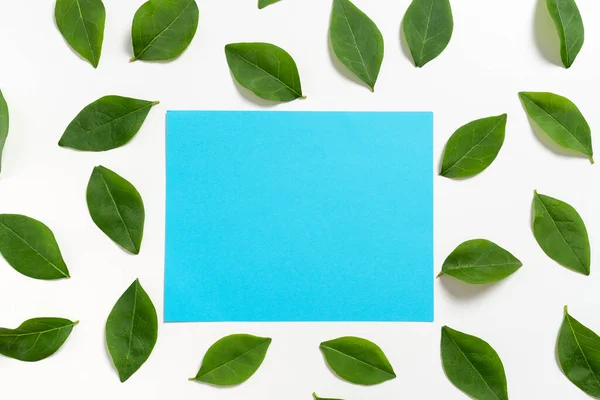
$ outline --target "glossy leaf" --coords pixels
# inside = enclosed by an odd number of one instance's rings
[[[475,120],[461,127],[451,136],[446,146],[442,163],[441,175],[450,178],[464,178],[473,176],[478,174],[485,170],[496,158],[504,142],[507,118],[506,114]]]
[[[6,140],[8,136],[9,130],[9,112],[7,103],[1,91],[0,92],[0,171],[1,169],[2,159],[2,155]]]
[[[0,328],[0,354],[15,359],[23,361],[32,362],[39,361],[53,355],[64,343],[72,332],[74,326],[78,324],[78,321],[73,322],[69,320],[60,318],[35,318],[24,322],[17,329]]]
[[[260,367],[265,357],[272,340],[269,338],[258,337],[246,334],[235,334],[223,338],[219,340],[210,347],[203,360],[201,368],[195,377],[189,379],[218,386],[231,386],[241,384],[250,378]]]
[[[547,0],[547,7],[556,27],[561,44],[560,52],[563,65],[568,68],[573,64],[584,43],[584,28],[583,21],[576,3],[574,0]]]
[[[559,362],[564,373],[570,381],[590,396],[600,398],[600,337],[594,332],[569,315],[567,306],[564,307],[564,319],[559,333],[557,345],[557,354]]]
[[[261,9],[262,9],[272,4],[274,4],[280,1],[281,0],[259,0],[258,3],[258,8]]]
[[[78,150],[99,152],[121,147],[127,143],[137,134],[152,107],[159,103],[117,96],[105,96],[85,107],[69,125],[59,142],[59,146]]]
[[[588,155],[593,163],[593,154],[591,134],[591,130],[587,122],[576,105],[566,98],[552,93],[542,92],[521,92],[519,95],[529,116],[539,127],[544,132],[555,142],[559,145],[565,148]]]
[[[341,399],[325,398],[320,397],[315,393],[313,393],[313,396],[314,400],[343,400]]]
[[[23,215],[7,214],[0,214],[0,252],[9,264],[20,273],[32,278],[44,280],[51,280],[71,277],[69,273],[54,235],[50,229],[41,222]]]
[[[87,189],[87,203],[90,214],[94,222],[107,236],[124,249],[134,254],[139,254],[143,235],[145,216],[144,204],[140,194],[132,184],[114,172],[102,166],[98,166],[94,169],[89,181]]]
[[[131,61],[142,60],[153,61],[174,59],[183,53],[191,43],[197,30],[199,19],[199,10],[195,0],[149,0],[139,8],[135,15],[132,28],[132,36],[134,56]]]
[[[234,43],[225,46],[225,53],[229,67],[236,81],[242,86],[249,90],[262,99],[274,101],[289,101],[303,97],[299,73],[294,59],[284,50],[274,45],[266,43]]]
[[[333,8],[330,27],[330,39],[335,54],[342,64],[373,90],[379,74],[384,55],[384,42],[382,34],[374,22],[364,13],[348,0],[333,0]]]
[[[518,270],[523,264],[509,252],[492,242],[484,239],[476,239],[467,241],[458,246],[447,258],[444,263],[440,275],[448,275],[471,284],[486,284],[499,281],[507,277]]]
[[[396,374],[384,353],[377,345],[365,339],[354,337],[343,337],[333,340],[321,343],[320,348],[330,368],[341,378],[349,382],[361,385],[375,385],[395,378]]]
[[[451,39],[454,25],[451,7],[449,0],[413,0],[406,12],[402,24],[404,37],[407,43],[416,66],[421,67],[437,57],[445,50]]]
[[[137,279],[124,293],[119,299],[112,310],[107,320],[106,327],[106,343],[113,362],[119,374],[121,382],[125,382],[144,364],[151,354],[158,338],[158,321],[155,308],[149,296],[144,290]]]
[[[494,349],[486,342],[479,338],[452,329],[444,325],[441,336],[441,356],[444,370],[449,380],[459,389],[473,398],[479,400],[508,400],[507,382],[502,361]]]
[[[590,245],[587,230],[582,219],[576,210],[567,203],[551,197],[536,193],[534,195],[534,210],[533,233],[542,250],[551,258],[563,266],[586,275],[590,275]]]
[[[55,7],[55,19],[58,27],[62,35],[72,49],[85,59],[91,63],[95,69],[98,65],[100,60],[104,35],[106,12],[102,0],[57,0]]]

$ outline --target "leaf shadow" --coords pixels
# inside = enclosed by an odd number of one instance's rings
[[[555,65],[562,66],[562,62],[560,56],[560,41],[555,27],[547,8],[546,0],[537,0],[534,18],[533,33],[538,51],[543,58]]]
[[[337,57],[334,50],[328,33],[327,39],[328,47],[328,53],[331,61],[335,69],[343,76],[347,79],[351,81],[367,88],[370,90],[372,89],[364,82],[350,71]]]
[[[457,300],[469,300],[483,295],[495,289],[497,286],[503,283],[499,282],[491,284],[483,284],[481,285],[469,284],[449,276],[441,276],[439,279],[444,290]]]
[[[411,62],[413,66],[415,65],[413,57],[405,37],[404,32],[404,20],[402,20],[400,26],[400,44],[401,50],[407,59]]]
[[[555,154],[562,157],[567,157],[571,158],[573,157],[585,159],[590,158],[586,155],[570,149],[567,149],[559,145],[550,138],[528,115],[528,119],[532,130],[537,139],[548,149]]]

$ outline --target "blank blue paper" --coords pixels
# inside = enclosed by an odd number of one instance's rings
[[[433,321],[433,117],[431,113],[364,112],[248,112],[177,111],[167,113],[167,180],[165,321]]]

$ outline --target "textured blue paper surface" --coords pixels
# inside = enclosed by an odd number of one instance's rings
[[[431,321],[433,317],[433,117],[431,113],[354,112],[232,112],[174,111],[167,115],[167,193],[165,303],[165,322],[200,321]]]

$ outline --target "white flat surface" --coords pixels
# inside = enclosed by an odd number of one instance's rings
[[[332,62],[327,40],[331,0],[285,0],[259,12],[254,0],[198,0],[202,18],[196,38],[186,53],[173,63],[127,63],[131,55],[129,32],[133,15],[144,0],[106,0],[107,22],[103,54],[98,71],[70,51],[53,23],[54,0],[34,1],[4,1],[0,3],[0,85],[11,108],[11,127],[0,178],[0,213],[23,213],[45,222],[55,233],[73,277],[60,282],[41,282],[22,276],[0,260],[0,326],[13,327],[34,316],[58,316],[82,320],[62,349],[50,359],[31,364],[0,357],[1,394],[6,398],[119,399],[202,399],[209,400],[270,399],[309,400],[312,392],[348,400],[387,399],[465,399],[444,376],[439,357],[440,327],[445,324],[484,338],[496,348],[505,365],[511,399],[583,399],[588,398],[561,374],[553,353],[565,303],[578,320],[600,332],[599,306],[600,268],[593,261],[591,277],[581,276],[555,264],[538,247],[530,230],[531,202],[534,189],[573,204],[586,221],[595,255],[600,251],[600,171],[583,158],[568,158],[549,149],[534,134],[517,97],[518,90],[551,91],[570,97],[580,108],[593,128],[600,126],[596,92],[600,78],[600,25],[592,23],[600,16],[600,3],[589,0],[578,1],[586,26],[586,44],[570,71],[558,66],[558,43],[542,0],[453,0],[455,33],[445,53],[422,69],[415,69],[401,48],[399,37],[400,22],[410,0],[355,1],[377,23],[386,39],[386,55],[375,93],[341,75]],[[275,106],[279,110],[434,110],[436,167],[446,141],[457,127],[479,117],[509,113],[506,142],[496,162],[480,176],[460,182],[436,177],[435,272],[452,249],[464,240],[484,236],[511,251],[524,262],[524,267],[504,282],[486,287],[469,287],[446,278],[435,282],[436,320],[431,324],[161,324],[158,343],[150,359],[126,384],[120,384],[104,345],[104,322],[115,301],[137,276],[153,299],[162,319],[164,216],[164,126],[166,109],[261,109],[235,86],[228,70],[223,49],[228,42],[269,41],[289,51],[298,63],[306,100]],[[81,153],[59,148],[56,143],[67,125],[85,105],[108,93],[160,101],[135,139],[125,147],[104,153]],[[101,164],[116,171],[134,183],[143,196],[147,213],[145,235],[140,256],[131,256],[118,249],[90,220],[85,201],[85,188],[93,166]],[[263,367],[245,385],[223,390],[187,381],[198,369],[205,350],[218,338],[238,331],[273,337],[274,341]],[[328,370],[317,347],[321,341],[344,335],[356,335],[371,339],[385,350],[399,378],[373,388],[357,387],[337,379]]]

